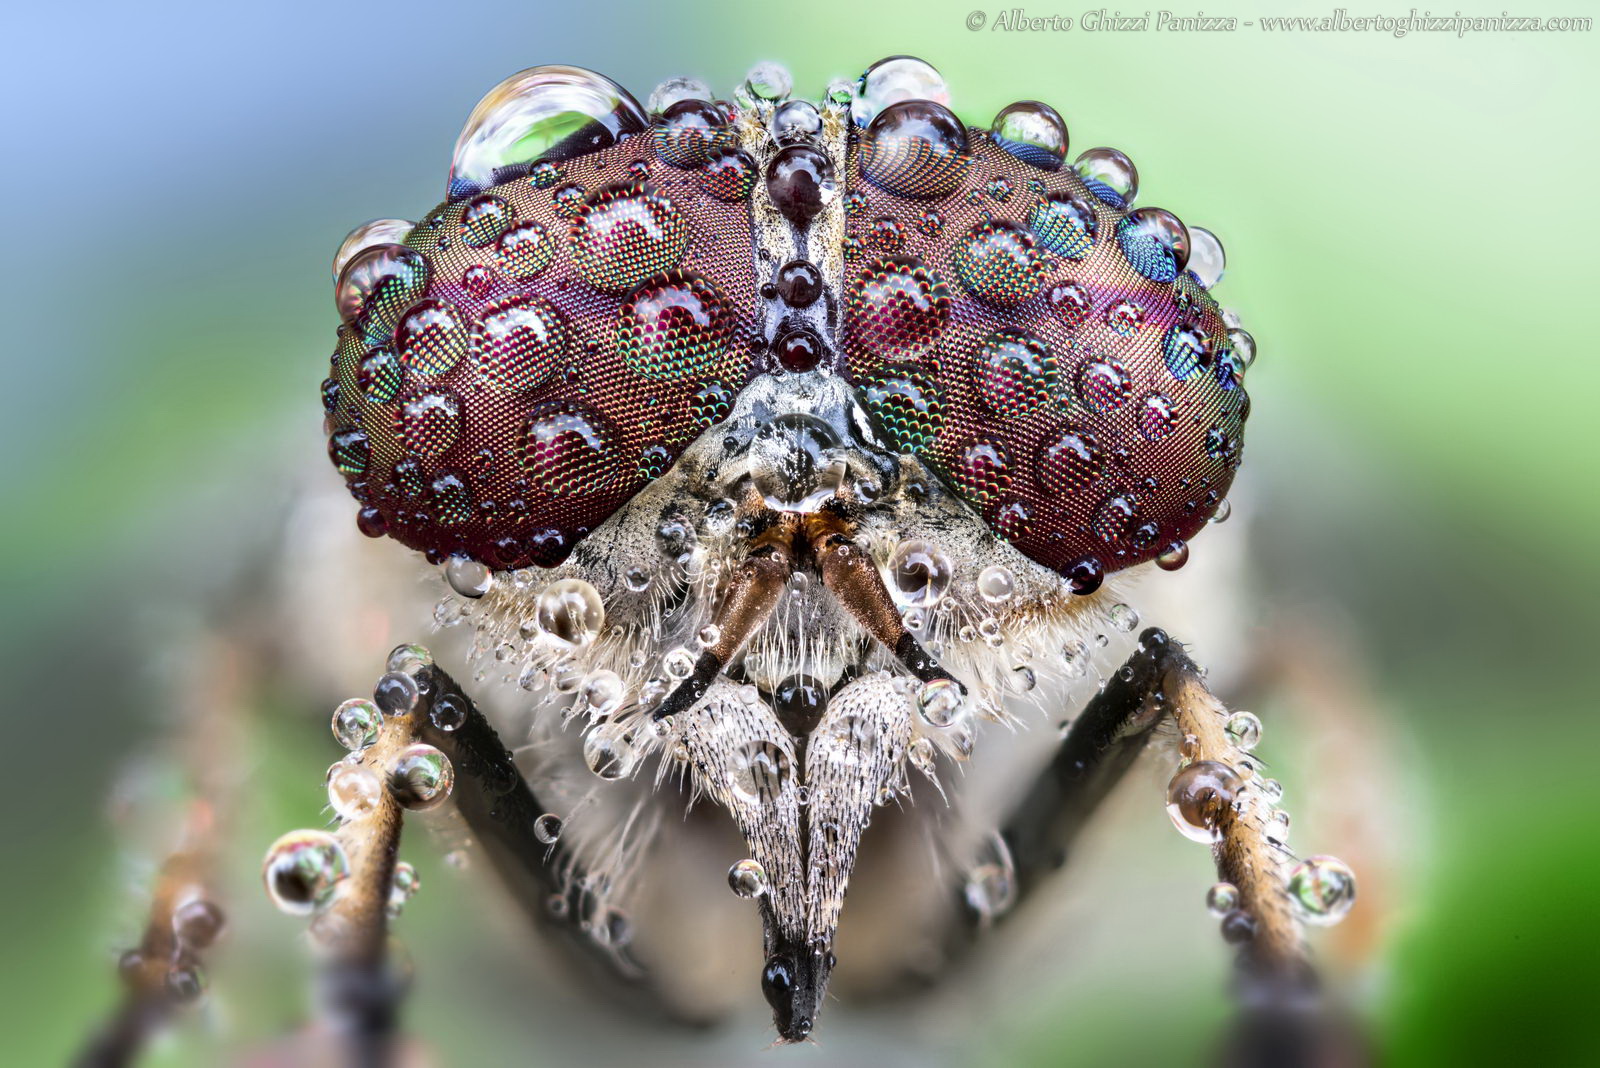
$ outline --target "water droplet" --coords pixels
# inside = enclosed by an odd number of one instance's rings
[[[381,676],[375,686],[373,700],[376,707],[389,716],[409,715],[420,705],[421,691],[417,680],[407,672],[391,671]]]
[[[1182,222],[1170,212],[1156,207],[1137,208],[1117,224],[1117,238],[1124,256],[1135,271],[1153,281],[1170,284],[1185,268],[1189,257],[1190,237]]]
[[[908,359],[918,356],[934,343],[949,322],[952,302],[950,292],[940,277],[914,256],[892,256],[875,259],[866,265],[846,295],[849,327],[855,340],[883,359]]]
[[[342,820],[355,820],[363,818],[375,811],[383,797],[383,785],[378,775],[370,768],[341,761],[331,766],[327,776],[327,793],[329,804]]]
[[[471,345],[476,365],[483,380],[498,390],[514,393],[532,390],[547,380],[565,355],[568,343],[567,330],[558,312],[545,301],[520,295],[490,307],[473,330]]]
[[[518,279],[531,279],[544,270],[552,261],[555,254],[555,243],[544,226],[536,221],[528,221],[511,228],[499,240],[497,252],[501,268],[508,276]],[[469,290],[482,290],[477,295],[484,295],[487,291],[486,281],[467,284]]]
[[[359,322],[365,336],[372,341],[382,341],[391,336],[403,310],[412,305],[426,291],[429,275],[427,260],[420,252],[401,245],[388,243],[369,246],[352,256],[339,275],[335,289],[336,305],[342,320],[348,323]]]
[[[632,771],[637,757],[636,749],[632,740],[628,735],[608,725],[591,731],[585,739],[583,750],[585,762],[593,774],[604,780],[616,780],[624,777]]]
[[[538,841],[546,845],[553,845],[559,840],[563,826],[561,818],[553,813],[544,813],[537,818],[534,825],[534,832]]]
[[[916,700],[918,712],[923,720],[931,726],[938,728],[947,728],[965,716],[965,698],[958,683],[951,679],[933,679],[922,685],[918,691]]]
[[[772,742],[762,739],[746,743],[734,753],[731,783],[735,792],[746,800],[762,804],[774,803],[791,777],[789,757],[782,749]]]
[[[408,452],[421,457],[435,457],[449,449],[457,441],[462,425],[460,405],[453,394],[443,391],[427,390],[410,394],[399,402],[395,417],[396,432]]]
[[[343,847],[333,835],[319,830],[296,830],[282,836],[269,849],[264,860],[263,877],[269,896],[279,909],[292,915],[307,915],[330,898],[338,882],[349,874],[349,862]]]
[[[454,591],[463,597],[479,598],[487,594],[493,586],[494,580],[493,573],[487,565],[465,556],[455,555],[446,562],[443,568],[446,579]]]
[[[707,624],[697,633],[697,642],[701,647],[706,648],[714,646],[721,640],[722,634],[721,629],[715,624]]]
[[[368,435],[362,430],[340,430],[333,433],[328,440],[328,449],[330,458],[340,473],[350,478],[358,478],[366,472],[370,463],[371,445]]]
[[[374,348],[364,356],[358,369],[357,383],[368,400],[383,404],[391,403],[398,394],[403,383],[404,367],[389,348]]]
[[[728,874],[728,882],[730,887],[737,896],[748,899],[756,898],[768,892],[767,874],[763,866],[754,859],[746,858],[737,862],[730,867]]]
[[[1242,784],[1234,770],[1226,764],[1215,761],[1197,761],[1178,771],[1170,781],[1167,792],[1167,811],[1175,827],[1187,838],[1208,844],[1221,840],[1223,817],[1233,805]]]
[[[1268,840],[1281,845],[1288,841],[1291,817],[1287,810],[1277,809],[1267,819],[1264,833]]]
[[[580,695],[592,718],[597,719],[608,717],[620,707],[627,694],[626,685],[620,675],[608,669],[600,669],[585,677],[579,687]]]
[[[766,173],[767,190],[774,206],[796,227],[803,229],[838,196],[838,184],[832,164],[826,154],[809,144],[795,144],[780,149],[769,164]]]
[[[190,898],[177,906],[173,912],[171,923],[174,936],[187,949],[203,949],[213,944],[221,933],[226,923],[226,916],[218,905],[202,898]]]
[[[777,273],[775,281],[779,297],[792,308],[807,308],[820,297],[823,289],[823,279],[817,267],[807,260],[794,260],[781,267]]]
[[[1130,633],[1138,626],[1140,617],[1137,611],[1126,603],[1116,603],[1109,611],[1110,622],[1115,630],[1125,633]]]
[[[1321,926],[1335,925],[1348,914],[1356,898],[1356,883],[1354,873],[1347,864],[1335,857],[1324,855],[1316,855],[1300,861],[1291,872],[1287,882],[1288,894],[1296,912],[1305,922]]]
[[[890,588],[897,602],[903,606],[926,608],[938,604],[948,591],[953,575],[953,567],[947,554],[935,544],[921,540],[910,540],[899,543],[890,559],[888,566],[891,578]]]
[[[690,225],[670,200],[656,192],[630,184],[604,187],[584,201],[572,224],[572,259],[575,269],[590,284],[606,293],[623,294],[650,276],[674,268],[682,258],[690,239]]]
[[[752,482],[769,507],[782,511],[812,512],[842,489],[846,468],[840,455],[841,443],[833,429],[819,418],[801,413],[786,413],[761,426],[751,444],[750,453]]]
[[[1226,733],[1231,742],[1240,750],[1249,751],[1255,748],[1261,737],[1262,725],[1258,717],[1246,711],[1232,713],[1226,723]]]
[[[1167,368],[1176,379],[1184,381],[1197,371],[1211,366],[1214,356],[1213,342],[1209,334],[1197,325],[1186,323],[1177,323],[1168,329],[1163,339],[1163,353]]]
[[[1248,369],[1254,362],[1256,357],[1256,343],[1252,335],[1243,329],[1235,328],[1228,331],[1228,343],[1230,350],[1238,356],[1244,368]]]
[[[744,95],[740,97],[736,95],[742,105],[749,106],[748,101],[756,100],[774,102],[787,98],[793,89],[793,79],[787,68],[775,62],[763,61],[753,66],[748,72],[740,89]]]
[[[551,65],[529,68],[506,79],[485,95],[472,111],[458,139],[453,156],[448,191],[450,199],[459,199],[524,174],[535,160],[561,161],[608,147],[627,135],[645,130],[649,124],[643,109],[627,91],[600,74],[572,66]]]
[[[549,401],[533,408],[522,430],[517,458],[541,488],[557,496],[593,493],[605,486],[615,474],[611,427],[600,416],[575,402]]]
[[[725,149],[714,153],[698,174],[698,184],[706,194],[716,199],[731,203],[747,200],[753,191],[758,174],[757,166],[749,154],[741,149]]]
[[[695,663],[695,656],[687,649],[681,647],[669,651],[663,659],[663,669],[668,677],[676,681],[681,681],[693,674]]]
[[[1038,477],[1040,484],[1051,496],[1066,499],[1093,484],[1099,473],[1100,459],[1093,436],[1068,429],[1041,449],[1038,459]]]
[[[1053,313],[1067,329],[1075,329],[1085,321],[1092,307],[1091,298],[1083,286],[1075,282],[1070,282],[1052,287],[1049,294],[1049,304]]]
[[[889,193],[916,198],[947,197],[965,180],[970,163],[967,129],[946,106],[923,99],[893,103],[876,116],[862,137],[859,162],[861,176]]]
[[[1235,885],[1229,882],[1218,882],[1209,888],[1206,895],[1206,905],[1209,912],[1214,916],[1219,918],[1238,907],[1239,895]]]
[[[1190,252],[1187,267],[1203,288],[1210,289],[1222,279],[1225,269],[1225,252],[1219,239],[1209,230],[1199,227],[1191,227],[1186,229],[1190,240]]]
[[[909,100],[931,101],[948,107],[948,91],[941,75],[931,64],[912,56],[897,55],[881,59],[867,68],[857,81],[851,103],[852,120],[861,127],[870,124],[882,110],[893,104]]]
[[[1006,327],[989,334],[979,346],[975,366],[981,376],[977,387],[995,413],[1006,416],[1022,416],[1044,404],[1056,385],[1057,369],[1055,357],[1047,345],[1036,337],[1016,328]]]
[[[725,114],[706,100],[686,99],[673,104],[662,115],[655,125],[652,137],[656,153],[669,165],[682,169],[696,168],[705,164],[716,151],[734,147],[736,138]]]
[[[779,107],[774,114],[770,127],[773,138],[780,146],[812,142],[820,136],[822,131],[822,118],[815,105],[805,100],[790,100]]]
[[[1131,205],[1138,196],[1138,175],[1133,163],[1124,153],[1111,148],[1099,147],[1090,149],[1079,155],[1074,164],[1074,169],[1093,195],[1115,208],[1124,209]]]
[[[430,707],[430,720],[436,729],[447,733],[455,732],[466,723],[468,716],[468,707],[464,699],[453,693],[446,693],[439,696]]]
[[[684,100],[695,100],[708,101],[712,99],[713,93],[709,86],[701,80],[686,76],[676,76],[667,79],[657,85],[648,98],[648,109],[651,114],[662,115],[674,104]]]
[[[1187,563],[1190,554],[1188,544],[1182,541],[1172,543],[1156,557],[1156,564],[1163,570],[1174,571],[1179,569]]]
[[[1067,152],[1068,136],[1064,121],[1054,109],[1042,102],[1028,100],[1010,104],[997,114],[990,128],[991,138],[1006,152],[1032,166],[1047,171],[1056,171],[1061,168]]]
[[[390,769],[390,787],[399,803],[409,810],[420,811],[433,808],[443,803],[449,796],[453,787],[454,776],[453,765],[447,756],[437,748],[423,743],[415,743],[401,750]]]
[[[344,268],[355,255],[374,245],[385,244],[400,245],[416,224],[408,220],[392,219],[378,219],[364,223],[350,231],[341,243],[335,255],[333,263],[333,279],[337,282]]]
[[[468,350],[470,339],[469,331],[459,311],[451,303],[431,298],[416,303],[406,311],[396,330],[396,352],[403,365],[420,375],[438,375],[450,370]]]
[[[1039,242],[1048,249],[1068,259],[1077,260],[1084,258],[1093,248],[1099,225],[1094,209],[1084,200],[1071,192],[1060,191],[1047,194],[1033,208],[1029,217],[1029,225]]]
[[[1007,568],[1001,565],[991,565],[984,568],[979,574],[977,581],[977,588],[980,595],[986,601],[996,604],[1006,602],[1014,595],[1016,586],[1014,574]]]
[[[1033,297],[1042,286],[1045,270],[1032,233],[1006,220],[989,220],[978,223],[955,246],[951,254],[951,264],[957,277],[968,291],[980,299],[1001,307],[1014,307]]]
[[[469,201],[463,209],[460,221],[461,241],[471,248],[481,248],[498,240],[513,220],[514,214],[510,206],[498,197],[485,193]]]
[[[653,379],[704,379],[725,363],[726,344],[734,326],[734,316],[728,300],[712,283],[697,275],[674,271],[650,280],[629,296],[619,312],[617,347],[628,365],[639,373]]]
[[[537,625],[544,634],[567,646],[576,648],[586,646],[597,637],[604,622],[605,614],[600,596],[592,585],[582,579],[568,578],[551,583],[538,597],[535,605]]]
[[[381,714],[373,702],[362,699],[350,699],[339,705],[332,716],[332,731],[339,744],[352,751],[359,750],[371,745],[376,741],[381,723]]]
[[[1257,925],[1255,920],[1249,913],[1235,907],[1223,916],[1220,927],[1223,940],[1229,944],[1243,944],[1254,940]]]

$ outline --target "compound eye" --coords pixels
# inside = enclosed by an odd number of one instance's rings
[[[342,248],[335,296],[342,325],[331,374],[323,388],[330,456],[360,503],[359,526],[366,534],[388,534],[438,560],[462,554],[501,568],[556,564],[644,484],[669,470],[689,441],[721,417],[753,372],[755,349],[747,340],[758,321],[748,200],[755,182],[754,164],[735,148],[726,113],[702,101],[676,101],[653,130],[638,102],[608,79],[574,67],[543,67],[521,72],[492,91],[471,115],[456,148],[448,199],[415,225],[372,224],[353,233]]]
[[[1240,460],[1243,424],[1249,408],[1242,377],[1254,343],[1229,325],[1206,288],[1222,276],[1221,244],[1161,208],[1130,208],[1139,188],[1136,170],[1126,156],[1111,149],[1090,149],[1066,167],[1067,135],[1059,114],[1034,101],[1003,108],[989,131],[963,129],[942,102],[888,98],[890,81],[868,74],[881,98],[847,160],[845,198],[856,243],[847,242],[844,339],[850,377],[890,440],[928,463],[1005,538],[1030,558],[1061,573],[1077,592],[1091,592],[1116,570],[1149,560],[1176,567],[1186,558],[1186,543],[1220,507]]]

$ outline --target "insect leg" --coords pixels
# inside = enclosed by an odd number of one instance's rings
[[[1014,864],[1018,904],[1063,863],[1089,817],[1145,747],[1152,731],[1168,716],[1185,739],[1186,753],[1193,761],[1226,761],[1233,751],[1224,729],[1229,710],[1207,689],[1202,672],[1180,645],[1153,627],[1141,635],[1138,649],[1073,723],[1058,752],[1011,813],[1001,832]],[[1285,891],[1284,850],[1268,838],[1261,820],[1230,805],[1222,808],[1215,824],[1221,836],[1212,849],[1219,878],[1236,886],[1248,935],[1240,949],[1236,990],[1241,1010],[1222,1057],[1223,1064],[1328,1065],[1362,1064],[1370,1060],[1350,1024],[1321,1002],[1302,931]]]

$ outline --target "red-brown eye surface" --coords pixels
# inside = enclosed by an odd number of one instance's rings
[[[344,320],[325,397],[330,406],[330,453],[363,507],[362,530],[385,533],[436,558],[461,552],[501,568],[553,563],[673,460],[725,407],[750,376],[756,300],[749,204],[755,169],[733,152],[727,118],[707,103],[683,103],[646,135],[642,109],[625,92],[598,76],[568,68],[562,78],[513,79],[488,97],[463,134],[451,182],[458,195],[423,219],[400,243],[377,244],[355,253],[341,272],[336,297]],[[569,158],[545,145],[542,163],[507,161],[505,146],[484,145],[504,119],[534,124],[563,101],[593,118],[591,140],[610,146]],[[507,177],[487,189],[472,182]]]
[[[1207,289],[1221,274],[1221,246],[1161,208],[1137,206],[1138,175],[1124,154],[1092,148],[1068,164],[1066,125],[1049,106],[1026,100],[1003,109],[988,131],[966,127],[946,106],[920,62],[905,59],[879,99],[739,107],[681,96],[657,101],[654,122],[625,90],[591,71],[541,67],[511,77],[479,104],[457,144],[448,200],[412,229],[389,219],[357,229],[339,252],[336,302],[343,324],[324,394],[331,458],[361,504],[359,525],[440,558],[462,553],[499,568],[554,564],[648,482],[668,472],[688,443],[724,417],[756,374],[844,374],[888,441],[921,459],[1015,548],[1089,593],[1104,575],[1149,559],[1179,567],[1189,539],[1221,504],[1240,460],[1250,336],[1229,327]]]
[[[1091,587],[1099,576],[1155,557],[1170,565],[1224,497],[1239,463],[1247,399],[1240,384],[1243,362],[1232,350],[1218,305],[1186,267],[1191,238],[1181,222],[1160,208],[1123,209],[1138,192],[1132,167],[1120,153],[1091,149],[1076,168],[1062,166],[1067,136],[1053,110],[1027,102],[1004,109],[991,132],[964,129],[941,104],[912,100],[888,106],[857,134],[845,174],[847,218],[844,341],[850,376],[894,439],[938,470],[996,531],[1031,558]],[[874,254],[874,233],[896,233],[894,255]]]

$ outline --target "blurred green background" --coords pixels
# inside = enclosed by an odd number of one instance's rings
[[[665,75],[697,74],[726,94],[756,59],[784,61],[804,94],[892,52],[918,54],[942,68],[962,117],[980,126],[1011,99],[1039,97],[1063,112],[1075,147],[1122,147],[1140,167],[1142,203],[1163,205],[1223,238],[1230,266],[1217,294],[1259,339],[1245,472],[1259,634],[1285,619],[1327,619],[1353,646],[1385,729],[1373,736],[1396,808],[1370,817],[1395,869],[1373,875],[1389,891],[1355,949],[1318,942],[1345,970],[1389,1062],[1592,1064],[1600,831],[1590,800],[1600,724],[1587,663],[1600,584],[1593,404],[1600,388],[1589,306],[1600,36],[1575,33],[1124,33],[969,31],[974,5],[815,2],[803,5],[617,4],[36,6],[8,14],[8,59],[0,73],[10,150],[4,271],[6,408],[3,638],[9,785],[0,909],[8,927],[0,990],[8,1064],[59,1064],[112,1001],[112,963],[138,917],[145,877],[104,812],[118,771],[161,736],[164,685],[182,656],[164,637],[269,530],[293,471],[320,460],[318,385],[333,332],[328,263],[340,236],[364,218],[416,217],[440,197],[456,131],[477,98],[509,72],[548,61],[606,71],[642,97]],[[1104,934],[1084,942],[1106,969],[1090,987],[1029,970],[1001,996],[974,996],[934,1047],[904,1024],[863,1017],[827,1047],[839,1064],[915,1049],[943,1063],[1180,1063],[1193,1059],[1222,1014],[1223,950],[1198,907],[1171,928],[1196,932],[1164,956],[1130,962]],[[521,1020],[518,996],[458,997],[442,982],[414,1006],[419,1031],[480,1043],[448,1063],[559,1062]],[[280,954],[204,1023],[158,1049],[155,1063],[213,1063],[230,1030],[269,1035],[299,1008],[297,957]],[[261,835],[316,817],[315,774],[330,742],[283,733],[253,739],[251,789],[263,791]],[[505,968],[512,952],[479,931],[460,952],[448,880],[425,850],[415,858],[432,884],[406,920],[424,978],[431,954]],[[1155,815],[1128,831],[1150,837],[1150,879],[1184,878],[1187,901],[1207,878]],[[1225,1],[1205,13],[1243,18],[1330,11],[1312,3]],[[1588,14],[1581,4],[1543,0],[1512,15]],[[1331,822],[1295,842],[1341,853]],[[641,1054],[694,1057],[639,1030]],[[728,1048],[754,1056],[767,1040],[752,1025]],[[1282,775],[1316,780],[1320,762],[1310,755]],[[1028,6],[1028,15],[1081,15],[1082,8]],[[1114,894],[1116,872],[1091,882]],[[288,941],[289,924],[258,941]]]

